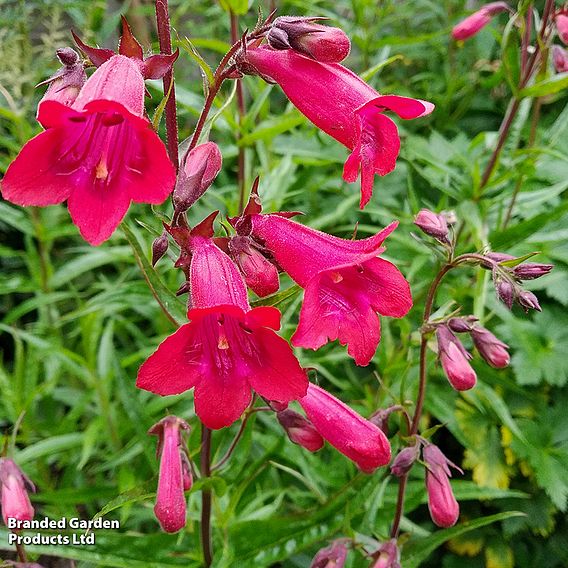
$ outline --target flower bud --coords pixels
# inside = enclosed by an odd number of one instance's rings
[[[553,265],[536,263],[525,263],[519,265],[514,268],[513,273],[515,277],[521,280],[531,280],[539,278],[549,273],[554,267]]]
[[[486,254],[485,255],[485,256],[495,262],[500,263],[505,261],[514,259],[515,257],[511,255],[505,253],[497,252],[490,252]]]
[[[568,71],[568,54],[567,50],[557,44],[552,47],[552,57],[553,63],[555,70],[559,73],[563,73]]]
[[[474,387],[477,379],[475,372],[468,361],[472,357],[465,349],[461,343],[448,327],[442,325],[437,327],[436,333],[438,344],[438,351],[440,362],[449,381],[453,388],[459,391],[468,390]]]
[[[325,440],[351,460],[363,471],[369,474],[379,467],[388,464],[391,456],[390,445],[385,435],[376,425],[365,419],[349,407],[329,393],[310,382],[306,395],[298,401],[305,412],[308,418]]]
[[[400,411],[404,408],[399,405],[394,405],[385,409],[380,409],[376,411],[370,416],[368,420],[380,428],[387,437],[388,435],[388,422],[390,415],[394,412]]]
[[[496,368],[502,368],[507,366],[510,362],[510,358],[507,345],[501,341],[493,334],[488,330],[480,326],[475,326],[472,330],[471,335],[475,345],[480,354],[487,363]]]
[[[416,216],[413,223],[420,228],[424,233],[435,238],[442,243],[448,243],[448,227],[446,219],[443,215],[437,214],[427,209],[422,209]]]
[[[172,196],[174,205],[177,212],[187,211],[205,192],[211,185],[221,169],[222,163],[222,158],[221,153],[217,145],[212,142],[207,142],[193,148],[182,161],[176,185]]]
[[[326,18],[282,16],[275,19],[266,37],[270,46],[278,50],[292,49],[306,56],[323,63],[337,63],[346,58],[350,50],[350,41],[346,34],[340,29],[315,23],[315,22]]]
[[[436,445],[430,444],[423,448],[423,459],[426,465],[425,481],[428,497],[428,504],[431,517],[433,521],[437,526],[446,528],[452,526],[456,523],[459,516],[459,505],[452,491],[449,479],[451,476],[450,466],[463,473],[461,469],[446,458]]]
[[[471,332],[473,323],[478,319],[472,316],[456,318],[450,318],[447,323],[449,328],[454,332],[461,333],[467,333]]]
[[[160,471],[154,512],[163,530],[169,533],[176,533],[186,525],[186,502],[184,490],[191,487],[192,481],[191,472],[185,447],[181,433],[182,430],[189,431],[190,427],[185,421],[175,416],[167,416],[151,428],[148,433],[159,436],[158,451],[160,458]]]
[[[72,49],[68,47],[57,49],[56,55],[63,66],[53,75],[45,81],[40,82],[37,86],[48,85],[48,89],[38,104],[37,118],[40,115],[39,110],[41,104],[47,101],[56,101],[66,106],[71,106],[75,101],[80,91],[87,79],[83,65],[78,54]]]
[[[230,256],[238,267],[242,274],[248,287],[256,293],[260,298],[279,291],[279,278],[277,268],[259,251],[252,238],[245,236],[237,236],[231,238],[228,245]]]
[[[568,12],[562,11],[556,15],[556,24],[558,35],[561,40],[564,44],[568,45]]]
[[[420,446],[417,442],[414,446],[410,446],[403,449],[399,453],[395,458],[391,466],[391,473],[397,477],[401,477],[410,471],[420,454]]]
[[[295,411],[287,409],[277,413],[277,419],[284,429],[292,442],[301,446],[311,452],[315,452],[321,449],[324,445],[324,441],[322,437],[310,421],[305,418]]]
[[[492,2],[487,4],[480,9],[463,20],[452,29],[452,37],[457,40],[465,40],[475,35],[490,22],[493,17],[501,12],[509,10],[509,6],[506,2],[503,1],[499,2]]]
[[[373,554],[374,562],[371,566],[371,568],[401,568],[400,559],[400,551],[397,545],[396,539],[391,539],[383,544],[376,553]]]
[[[500,300],[511,310],[514,301],[516,297],[516,292],[515,288],[512,283],[507,280],[497,278],[496,282],[496,286],[497,294]]]
[[[329,546],[319,550],[313,559],[310,568],[343,568],[346,562],[348,550],[344,540],[336,540]]]
[[[518,296],[518,302],[525,310],[527,313],[529,309],[533,309],[538,311],[542,311],[540,305],[536,296],[531,292],[526,290],[522,290]]]
[[[8,519],[15,519],[21,521],[28,521],[33,519],[34,515],[34,510],[28,495],[28,491],[36,492],[33,484],[21,470],[14,461],[8,458],[0,458],[0,480],[1,492],[0,501],[4,523],[8,526]]]
[[[169,242],[166,232],[163,232],[160,237],[155,239],[152,244],[152,266],[155,266],[160,259],[168,250]]]

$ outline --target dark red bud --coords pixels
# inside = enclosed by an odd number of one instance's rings
[[[158,261],[164,256],[168,249],[169,243],[168,237],[166,232],[163,232],[162,235],[154,240],[152,246],[152,266],[155,266]]]
[[[277,419],[284,429],[292,442],[301,446],[311,452],[315,452],[321,449],[324,445],[324,441],[322,437],[310,421],[298,413],[290,409],[286,409],[277,413]]]
[[[455,332],[460,333],[467,333],[471,332],[473,322],[477,319],[470,316],[466,318],[450,318],[447,323],[450,329]]]
[[[542,311],[540,305],[536,296],[531,292],[526,290],[522,290],[518,296],[518,301],[520,305],[525,309],[526,313],[529,309],[533,309],[538,311]]]
[[[512,283],[507,280],[498,280],[496,286],[498,297],[510,310],[516,297],[516,292],[515,288]]]
[[[401,477],[410,471],[412,467],[419,457],[420,451],[420,446],[418,443],[413,446],[407,447],[400,451],[398,455],[395,458],[391,466],[391,473],[397,477]]]
[[[514,268],[513,273],[515,277],[521,280],[531,280],[539,278],[549,273],[554,267],[553,265],[536,263],[525,263],[519,265]]]

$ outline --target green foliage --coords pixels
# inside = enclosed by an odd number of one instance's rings
[[[387,253],[411,282],[416,307],[404,320],[383,319],[381,345],[370,367],[357,368],[339,345],[297,352],[303,365],[316,368],[320,382],[367,417],[378,408],[416,400],[418,335],[424,296],[440,261],[425,238],[411,238],[413,216],[421,207],[457,212],[460,252],[494,250],[521,257],[540,250],[532,261],[556,264],[552,275],[529,284],[541,301],[543,313],[508,312],[495,298],[488,271],[454,270],[440,290],[436,305],[473,314],[511,346],[512,367],[495,371],[474,357],[479,387],[463,395],[452,391],[429,351],[429,384],[422,430],[444,424],[432,437],[467,474],[454,484],[463,519],[452,530],[436,531],[429,519],[420,465],[409,481],[403,528],[412,535],[404,548],[405,566],[560,568],[568,565],[565,514],[568,498],[567,339],[568,114],[565,76],[545,70],[535,83],[517,92],[522,105],[489,185],[480,188],[481,177],[511,94],[518,88],[518,28],[511,24],[502,36],[505,15],[463,45],[448,41],[450,29],[467,11],[463,0],[296,2],[284,0],[278,14],[323,15],[345,30],[354,43],[347,64],[382,92],[413,96],[437,103],[432,117],[409,122],[396,119],[402,136],[401,157],[394,172],[376,181],[375,196],[363,213],[357,209],[359,187],[340,181],[347,150],[314,128],[277,90],[257,78],[245,77],[246,113],[240,127],[231,84],[218,95],[206,132],[222,149],[225,169],[189,214],[194,225],[213,209],[235,215],[238,204],[236,169],[238,147],[244,148],[247,188],[258,174],[265,209],[302,210],[311,226],[345,237],[370,235],[396,217],[402,224],[389,239]],[[15,436],[14,457],[40,489],[32,498],[40,516],[103,516],[121,521],[120,532],[97,531],[96,547],[27,547],[32,560],[44,553],[78,561],[78,566],[200,566],[199,523],[201,489],[213,489],[215,567],[308,567],[315,552],[336,537],[387,539],[395,508],[397,484],[384,468],[371,477],[357,473],[353,465],[328,446],[315,456],[290,443],[269,413],[253,414],[233,458],[208,482],[197,481],[188,496],[188,526],[179,536],[161,534],[152,512],[157,473],[155,442],[145,432],[168,411],[184,417],[194,427],[188,442],[191,457],[198,461],[200,442],[191,393],[163,399],[134,389],[137,367],[185,317],[186,303],[174,295],[184,277],[170,266],[177,255],[173,249],[152,269],[150,247],[171,207],[132,206],[122,229],[100,248],[89,248],[79,237],[64,206],[22,209],[5,202],[0,203],[0,335],[4,346],[0,361],[0,424],[7,440]],[[102,0],[10,2],[0,10],[0,172],[4,172],[23,144],[40,130],[33,116],[42,91],[33,86],[55,71],[54,48],[69,44],[71,26],[87,40],[109,48],[116,43],[120,13],[126,12],[145,48],[157,48],[151,5],[141,2],[113,3]],[[225,0],[221,3],[172,1],[170,9],[181,52],[175,71],[181,141],[189,137],[203,102],[203,88],[230,43],[228,9],[239,15],[240,31],[255,26],[257,7],[268,13],[271,3]],[[276,305],[283,313],[283,333],[289,337],[297,322],[302,291],[283,277],[282,290],[268,299],[250,298],[255,305]],[[239,425],[214,433],[213,462],[223,457]],[[150,82],[149,117],[162,115],[160,83]],[[531,117],[537,95],[542,109],[531,145]],[[369,565],[360,553],[350,554],[349,568]],[[393,447],[397,448],[399,420],[390,418]],[[519,192],[510,222],[505,220],[514,191]],[[2,529],[0,551],[12,550]]]

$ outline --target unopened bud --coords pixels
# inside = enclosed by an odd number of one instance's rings
[[[462,333],[467,333],[471,332],[473,325],[477,318],[469,316],[465,318],[460,317],[450,318],[447,323],[449,327],[453,332]]]
[[[487,4],[480,9],[463,20],[452,29],[452,37],[457,40],[465,40],[475,35],[490,22],[494,16],[502,12],[510,9],[507,3],[503,1],[498,2],[492,2]]]
[[[283,16],[275,19],[266,37],[270,46],[277,50],[291,49],[311,58],[323,63],[337,63],[346,58],[350,50],[350,40],[341,29],[314,23],[325,18]]]
[[[420,228],[424,233],[435,238],[442,243],[448,243],[448,232],[449,234],[446,218],[442,215],[437,214],[427,209],[422,209],[416,216],[413,223]]]
[[[516,297],[516,292],[515,288],[512,283],[507,280],[497,278],[496,286],[497,294],[500,300],[511,310],[513,303]]]
[[[260,298],[279,291],[279,278],[277,268],[259,251],[251,237],[237,235],[229,240],[228,248],[231,257],[240,270],[248,287],[256,293]]]
[[[347,547],[344,540],[336,540],[331,545],[320,550],[315,556],[310,564],[310,568],[343,568],[347,558]]]
[[[568,71],[568,51],[562,47],[558,45],[554,45],[552,48],[552,57],[553,63],[555,70],[559,73],[563,73]]]
[[[410,471],[420,454],[420,444],[417,443],[413,446],[407,447],[400,451],[394,460],[391,466],[391,473],[397,477],[401,477]]]
[[[155,239],[152,244],[152,266],[155,266],[158,261],[162,258],[167,251],[168,250],[169,242],[166,232],[163,232],[160,237]]]
[[[539,278],[549,273],[554,267],[553,265],[536,263],[525,263],[519,265],[514,268],[513,273],[515,277],[521,280],[531,280]]]
[[[180,296],[190,292],[191,288],[191,283],[188,281],[184,281],[179,287],[177,291],[176,292],[176,296]]]
[[[192,149],[187,155],[181,164],[177,182],[172,197],[174,205],[177,212],[183,212],[190,208],[205,192],[211,185],[221,169],[222,163],[222,158],[221,153],[217,145],[212,142],[207,142]]]
[[[475,345],[480,354],[487,363],[496,368],[502,368],[507,366],[511,360],[507,350],[508,346],[488,330],[480,326],[475,326],[471,333]]]
[[[542,311],[540,305],[536,296],[531,292],[526,290],[522,290],[518,296],[518,302],[527,312],[530,308],[538,311]]]
[[[459,391],[469,390],[475,386],[477,379],[476,373],[469,363],[471,356],[465,349],[461,343],[447,326],[442,325],[437,327],[436,333],[438,344],[438,352],[441,365],[452,387]]]
[[[295,411],[288,409],[277,413],[277,419],[284,429],[292,442],[301,446],[311,452],[315,452],[321,449],[324,445],[324,441],[322,437],[311,422]]]
[[[556,26],[559,37],[564,44],[568,45],[568,11],[564,10],[556,15]]]

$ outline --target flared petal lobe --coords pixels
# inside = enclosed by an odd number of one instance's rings
[[[379,467],[387,464],[390,460],[391,454],[390,445],[387,438],[379,428],[323,389],[313,384],[309,384],[307,395],[298,401],[309,419],[324,439],[347,457],[356,463],[363,472],[370,473]]]
[[[143,80],[137,68],[127,57],[115,56],[105,63],[89,78],[71,109],[53,99],[43,102],[39,110],[39,120],[49,128],[28,142],[8,169],[2,183],[3,198],[19,205],[45,206],[60,203],[67,199],[70,213],[83,238],[93,245],[99,245],[110,237],[125,215],[131,201],[156,204],[163,202],[172,190],[175,180],[175,173],[162,142],[152,130],[149,122],[142,117],[144,88]],[[123,71],[126,75],[121,83],[119,71]]]

